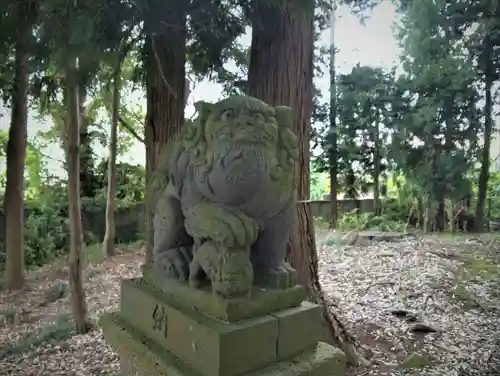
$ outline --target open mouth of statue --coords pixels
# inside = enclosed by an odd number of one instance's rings
[[[232,161],[235,161],[243,158],[243,152],[241,151],[237,152],[239,153],[235,153],[237,154],[231,157]]]
[[[222,165],[223,167],[227,167],[231,165],[232,163],[237,162],[243,159],[244,158],[244,154],[243,151],[236,151],[238,152],[233,152],[226,156],[222,161]]]

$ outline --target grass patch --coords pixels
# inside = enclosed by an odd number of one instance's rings
[[[490,246],[492,246],[496,244],[500,244],[500,233],[495,232],[483,233],[473,233],[453,232],[445,231],[440,233],[431,233],[425,234],[427,237],[435,239],[442,243],[446,243],[452,245],[462,245],[472,239],[475,239],[484,244]]]
[[[461,281],[457,281],[452,291],[452,296],[456,299],[462,302],[464,309],[473,309],[480,308],[481,304],[479,303],[478,299],[474,293],[468,289],[466,282]]]
[[[342,245],[342,240],[340,236],[330,235],[326,237],[317,242],[321,245],[322,245],[330,247],[336,245]]]
[[[17,318],[19,314],[19,313],[13,306],[9,305],[5,309],[0,311],[0,325],[15,324]]]
[[[464,303],[465,308],[495,308],[486,302],[482,302],[480,298],[471,289],[475,283],[485,282],[500,286],[500,265],[493,259],[484,254],[486,249],[475,249],[461,255],[461,264],[456,272],[456,276],[455,285],[452,291],[453,296]]]
[[[321,217],[314,217],[313,220],[315,229],[322,230],[328,230],[330,227],[330,225],[328,221]]]
[[[85,259],[87,264],[97,264],[103,262],[106,258],[105,252],[102,243],[93,243],[85,246],[84,251]],[[115,248],[117,251],[126,252],[136,252],[142,249],[145,245],[146,241],[141,239],[134,242],[128,243],[124,243],[116,244]]]
[[[123,251],[128,252],[136,252],[140,250],[145,247],[146,243],[146,239],[142,239],[129,243],[121,243],[116,246],[119,248]]]
[[[84,252],[85,257],[87,264],[101,263],[100,262],[104,261],[105,257],[104,251],[103,247],[101,243],[93,243],[95,244],[90,244],[86,246],[85,245]]]
[[[54,344],[59,343],[71,338],[76,334],[74,322],[70,314],[62,314],[57,317],[55,322],[39,329],[39,330],[25,334],[17,343],[11,344],[0,350],[0,360],[7,357],[30,352],[35,350],[42,345],[47,344]]]
[[[472,254],[466,254],[462,258],[464,273],[469,279],[474,280],[480,279],[490,281],[495,281],[500,282],[500,265],[498,264],[492,259],[488,257],[475,256]]]

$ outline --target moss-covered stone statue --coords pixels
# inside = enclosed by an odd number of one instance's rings
[[[211,283],[214,292],[224,297],[233,297],[247,294],[253,284],[271,288],[291,286],[295,284],[295,271],[284,261],[288,237],[296,202],[296,163],[298,152],[298,141],[292,130],[292,114],[290,108],[282,106],[273,107],[255,98],[244,96],[233,96],[216,103],[198,102],[195,106],[199,114],[195,121],[187,123],[177,137],[165,149],[152,179],[150,201],[154,206],[154,269],[163,276],[189,282],[192,287],[200,288]]]
[[[200,102],[196,105],[199,115],[195,122],[187,122],[176,138],[165,148],[150,182],[149,203],[154,210],[154,265],[144,265],[142,277],[121,281],[120,311],[103,314],[99,322],[107,342],[115,348],[120,357],[120,373],[124,376],[258,376],[345,376],[346,358],[341,351],[319,340],[325,336],[321,321],[323,307],[305,301],[306,290],[295,282],[295,271],[284,261],[289,232],[296,205],[296,174],[298,150],[297,139],[291,130],[291,110],[286,107],[274,107],[252,97],[234,96],[213,104]]]

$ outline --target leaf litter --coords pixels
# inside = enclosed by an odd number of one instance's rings
[[[320,281],[328,298],[334,301],[338,311],[349,329],[372,356],[373,366],[367,369],[356,368],[349,371],[351,375],[468,375],[500,375],[500,256],[498,246],[491,244],[485,247],[483,243],[463,236],[457,236],[451,239],[433,237],[419,238],[415,236],[392,242],[373,242],[349,246],[340,235],[324,233],[318,236],[318,248]],[[414,364],[410,364],[416,357],[420,360]]]
[[[499,261],[486,263],[487,255],[500,256],[500,250],[493,245],[486,247],[479,243],[432,241],[428,239],[403,238],[395,242],[370,242],[359,245],[345,245],[342,236],[320,231],[317,236],[320,279],[326,296],[336,308],[336,312],[371,357],[373,365],[367,368],[352,368],[347,371],[349,376],[378,375],[407,375],[486,376],[500,375],[500,286],[497,276]],[[15,294],[0,293],[0,375],[52,376],[119,375],[119,360],[117,354],[104,341],[101,330],[97,327],[88,334],[75,336],[66,327],[72,327],[68,294],[61,293],[59,299],[47,302],[47,292],[55,285],[66,283],[68,270],[62,263],[41,268],[29,274],[27,288]],[[86,268],[85,287],[89,313],[93,320],[105,312],[119,309],[120,279],[138,277],[144,257],[143,252],[120,251],[113,259],[90,265]],[[29,343],[22,351],[15,351],[14,343]],[[33,334],[45,331],[44,341],[38,342]]]

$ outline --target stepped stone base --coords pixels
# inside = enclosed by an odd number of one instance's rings
[[[177,281],[164,278],[159,278],[154,271],[152,265],[146,265],[142,267],[143,275],[143,280],[149,284],[154,286],[173,299],[194,309],[214,318],[227,322],[233,322],[270,313],[292,307],[298,306],[306,297],[306,293],[303,287],[299,285],[286,289],[263,289],[257,287],[253,288],[249,296],[245,298],[225,299],[220,298],[213,295],[210,287],[203,289],[193,289],[186,283],[181,283]]]
[[[299,289],[263,291],[247,299],[223,300],[203,290],[193,290],[181,283],[154,285],[157,281],[141,279],[122,280],[120,312],[103,315],[100,320],[106,340],[119,352],[123,376],[158,376],[163,375],[216,376],[317,375],[340,376],[345,374],[345,355],[334,347],[320,342],[321,334],[321,309],[317,305],[297,300]],[[254,313],[252,318],[247,318],[246,309]],[[277,300],[271,300],[269,296],[276,296]],[[279,298],[280,292],[285,297]],[[281,306],[285,309],[275,309]]]
[[[104,329],[105,338],[120,354],[122,376],[203,376],[164,350],[155,342],[150,340],[128,324],[115,313],[104,315],[99,322]],[[319,342],[315,349],[302,353],[289,359],[273,364],[262,369],[244,374],[244,376],[340,376],[345,374],[346,362],[344,353],[332,346]]]

